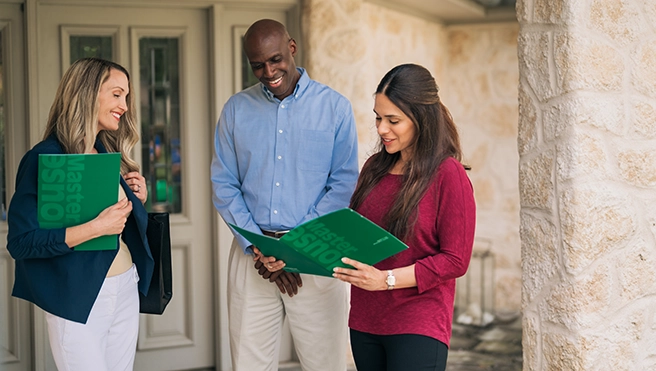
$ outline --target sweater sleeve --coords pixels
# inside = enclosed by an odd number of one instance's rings
[[[449,158],[441,165],[436,181],[436,189],[438,200],[438,209],[436,223],[436,230],[439,247],[437,254],[427,257],[416,262],[415,269],[415,276],[420,294],[435,287],[445,281],[457,278],[465,274],[468,268],[472,252],[475,230],[476,211],[472,185],[463,167],[455,159]]]
[[[38,166],[38,153],[32,149],[22,159],[18,169],[16,180],[16,190],[11,200],[8,211],[8,225],[7,248],[11,256],[15,259],[49,258],[74,252],[65,242],[66,228],[46,229],[40,228],[37,216]]]

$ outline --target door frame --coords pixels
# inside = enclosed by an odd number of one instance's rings
[[[15,175],[20,161],[27,148],[28,144],[25,125],[19,124],[27,121],[27,99],[25,60],[25,22],[23,8],[18,2],[1,2],[0,7],[0,34],[3,64],[4,117],[5,121],[4,132],[4,170],[6,198],[4,206],[7,206],[15,189]],[[31,329],[32,317],[29,303],[11,296],[15,266],[9,253],[6,249],[0,252],[0,265],[7,269],[2,271],[2,276],[8,280],[2,282],[3,290],[2,304],[7,306],[8,311],[4,315],[8,316],[6,326],[2,330],[3,334],[8,336],[7,353],[4,349],[0,362],[0,369],[6,368],[12,370],[27,368],[32,368],[34,356],[29,332]],[[0,237],[6,241],[8,226],[6,220],[0,220]]]

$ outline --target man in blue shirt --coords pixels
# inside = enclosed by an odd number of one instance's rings
[[[283,25],[273,20],[260,20],[251,25],[244,37],[244,48],[252,69],[260,83],[232,96],[224,106],[216,129],[211,173],[214,205],[225,221],[251,231],[277,237],[300,224],[348,205],[358,177],[357,137],[352,108],[347,99],[328,87],[310,79],[306,71],[296,67],[294,59],[298,47]],[[331,278],[307,275],[300,276],[280,270],[271,274],[258,260],[254,265],[254,257],[259,251],[240,235],[236,234],[230,252],[228,288],[229,326],[233,370],[277,370],[280,334],[284,318],[288,319],[296,351],[304,370],[345,370],[347,345],[347,291],[342,282]]]

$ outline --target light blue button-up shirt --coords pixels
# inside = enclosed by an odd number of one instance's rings
[[[272,231],[289,230],[302,223],[348,205],[358,177],[357,134],[351,104],[346,98],[330,88],[310,79],[306,71],[298,67],[301,76],[293,93],[281,101],[260,83],[232,96],[224,106],[215,131],[213,160],[211,167],[211,178],[213,186],[213,203],[225,221],[257,233],[262,229]],[[250,253],[249,242],[233,230],[239,244],[246,253]]]

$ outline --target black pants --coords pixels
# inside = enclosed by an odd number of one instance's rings
[[[350,329],[351,346],[357,371],[417,371],[422,370],[429,371],[444,371],[446,367],[448,348],[445,344],[435,339],[426,336],[413,334],[391,335],[375,335]]]

